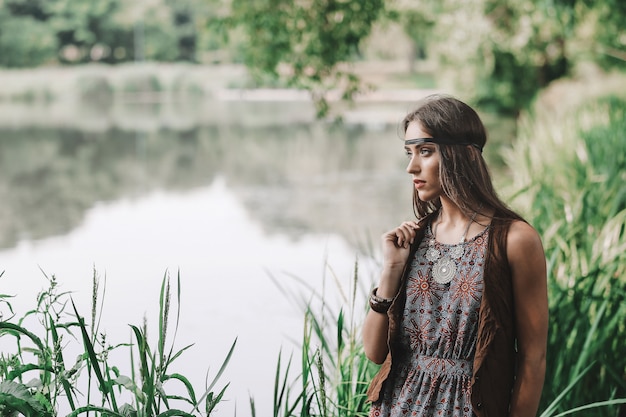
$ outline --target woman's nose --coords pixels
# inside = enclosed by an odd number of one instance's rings
[[[406,168],[406,172],[409,173],[413,173],[418,171],[419,169],[419,167],[415,157],[412,157],[409,161],[409,162]]]

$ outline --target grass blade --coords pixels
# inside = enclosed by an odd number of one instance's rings
[[[84,320],[79,314],[75,305],[74,301],[70,298],[75,315],[78,321],[78,324],[81,331],[84,346],[87,351],[89,361],[98,381],[100,390],[103,394],[105,400],[111,405],[111,401],[110,397],[112,394],[107,383],[105,381],[99,366],[99,362],[85,325]]]

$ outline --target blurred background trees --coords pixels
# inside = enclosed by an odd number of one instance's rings
[[[233,0],[230,14],[222,27],[242,27],[244,32],[243,60],[259,81],[266,74],[274,81],[283,79],[287,86],[307,89],[312,93],[319,115],[326,114],[328,107],[325,92],[339,87],[343,92],[344,98],[350,99],[361,87],[359,78],[352,72],[342,67],[341,64],[362,58],[361,43],[371,32],[373,24],[377,21],[384,8],[384,0],[356,1],[314,0],[307,2],[295,2],[291,0],[262,0],[251,2],[247,0]]]
[[[574,74],[581,63],[592,63],[604,69],[623,68],[626,58],[626,2],[619,0],[509,0],[379,0],[364,2],[357,0],[254,0],[140,0],[133,2],[113,0],[0,0],[0,66],[14,68],[47,65],[70,65],[97,62],[112,64],[138,60],[171,62],[182,61],[202,64],[243,63],[249,68],[256,86],[287,86],[307,89],[319,101],[318,112],[327,111],[325,96],[332,88],[347,98],[367,88],[348,64],[366,60],[391,60],[407,62],[407,71],[417,71],[425,62],[435,75],[438,88],[452,90],[484,108],[515,114],[529,105],[538,91],[556,79]]]

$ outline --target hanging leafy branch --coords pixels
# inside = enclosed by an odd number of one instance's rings
[[[332,90],[340,90],[342,99],[351,99],[361,88],[360,78],[346,65],[359,57],[359,44],[370,34],[373,24],[383,11],[385,2],[381,0],[362,1],[358,0],[316,0],[304,1],[282,0],[260,0],[252,2],[245,0],[233,0],[229,15],[218,23],[229,29],[241,27],[246,35],[244,62],[257,80],[265,76],[284,82],[287,86],[305,89],[311,93],[319,117],[328,114],[328,93]]]

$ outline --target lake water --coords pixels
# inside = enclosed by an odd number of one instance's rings
[[[333,307],[347,307],[342,294],[349,293],[356,259],[360,266],[359,303],[376,276],[378,235],[411,216],[411,182],[404,171],[406,162],[396,125],[410,106],[406,103],[377,104],[347,113],[344,125],[313,120],[309,102],[263,102],[229,101],[179,105],[137,104],[110,109],[82,108],[73,113],[48,107],[4,106],[0,120],[0,243],[0,293],[17,295],[11,302],[18,316],[35,306],[36,294],[48,286],[44,273],[56,276],[62,291],[71,291],[80,312],[89,318],[94,270],[105,290],[100,329],[112,344],[131,341],[129,324],[141,326],[145,316],[151,340],[158,334],[159,291],[164,274],[181,278],[181,319],[175,347],[194,343],[169,369],[189,377],[198,390],[214,376],[235,338],[235,352],[219,386],[231,382],[217,416],[250,416],[249,396],[254,397],[258,415],[271,414],[274,373],[279,353],[298,355],[304,317],[299,302],[317,290]],[[130,358],[126,352],[117,358],[120,369]],[[0,338],[0,349],[9,349]]]

